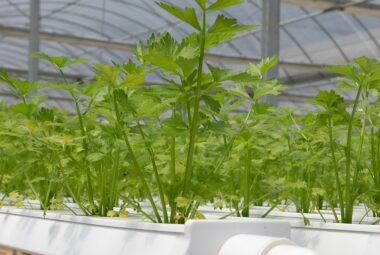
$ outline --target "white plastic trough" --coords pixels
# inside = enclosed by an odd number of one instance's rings
[[[318,255],[380,255],[380,225],[371,225],[371,223],[379,221],[379,218],[371,217],[363,217],[365,210],[362,208],[357,208],[357,213],[354,218],[354,221],[358,222],[360,221],[366,224],[342,224],[332,223],[333,219],[331,212],[325,211],[324,217],[330,223],[323,223],[319,214],[303,214],[310,221],[310,225],[305,226],[302,214],[293,212],[281,212],[278,210],[271,212],[266,219],[271,221],[278,220],[289,222],[291,226],[291,235],[290,239],[298,245],[307,248],[314,250]],[[229,210],[215,210],[210,207],[202,207],[201,211],[206,214],[206,218],[219,218],[229,213]],[[269,209],[265,207],[254,207],[251,211],[253,217],[260,217]],[[229,217],[230,220],[244,221],[245,218]]]
[[[77,216],[58,213],[47,213],[44,218],[42,211],[8,208],[1,208],[0,213],[0,245],[34,254],[79,254],[84,255],[88,254],[95,255],[99,254],[158,255],[293,255],[316,255],[312,251],[295,246],[293,242],[289,241],[290,233],[290,224],[285,222],[262,220],[227,221],[213,220],[189,221],[184,225],[155,224],[141,221],[135,218],[121,219]]]
[[[320,255],[380,255],[380,225],[375,225],[343,224],[328,223],[312,222],[310,226],[306,226],[300,222],[291,222],[291,240],[301,246],[315,250]]]

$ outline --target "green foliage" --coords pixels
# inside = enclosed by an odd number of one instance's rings
[[[240,0],[217,0],[216,2],[212,4],[208,7],[207,8],[208,11],[218,11],[232,6],[241,4],[244,1]]]
[[[336,91],[321,91],[309,102],[319,108],[306,114],[299,114],[299,109],[278,109],[260,101],[264,95],[279,95],[286,87],[275,79],[263,80],[265,73],[277,64],[278,58],[263,59],[259,64],[249,64],[241,70],[222,68],[204,60],[208,49],[231,39],[238,33],[252,28],[220,14],[209,24],[207,13],[214,12],[239,4],[240,0],[219,0],[209,4],[203,0],[195,0],[196,8],[188,7],[181,9],[162,2],[157,4],[178,19],[193,27],[195,32],[176,40],[169,33],[155,34],[137,46],[133,58],[125,63],[94,64],[95,81],[83,85],[69,80],[63,71],[66,67],[85,61],[38,52],[34,56],[47,61],[58,70],[63,81],[46,83],[17,80],[0,70],[0,80],[19,101],[11,105],[0,103],[0,191],[5,194],[0,200],[0,204],[25,206],[24,198],[38,199],[43,210],[59,210],[66,205],[66,198],[70,197],[80,208],[83,214],[113,217],[126,217],[129,210],[134,210],[150,221],[161,223],[183,223],[189,219],[201,219],[205,217],[199,209],[202,204],[213,203],[218,210],[226,207],[231,211],[230,215],[249,217],[251,206],[269,204],[268,213],[285,201],[295,206],[299,213],[321,212],[327,206],[332,210],[336,222],[351,222],[353,206],[359,202],[364,203],[378,215],[380,202],[380,157],[379,104],[380,62],[361,57],[348,64],[324,69],[343,76],[339,80],[341,90],[355,92],[355,102],[348,101]],[[75,108],[74,115],[59,109],[41,106],[47,95],[40,88],[65,90],[70,94]],[[160,78],[159,85],[145,85],[146,77],[153,74]]]
[[[61,70],[67,67],[72,65],[81,63],[86,62],[86,59],[82,58],[76,59],[71,60],[69,57],[63,56],[50,56],[45,53],[41,52],[35,52],[31,55],[35,58],[36,58],[47,61],[48,62],[56,68]]]
[[[253,27],[249,25],[244,25],[238,24],[237,20],[233,18],[229,18],[221,14],[219,15],[218,15],[215,21],[212,26],[208,29],[206,36],[206,40],[205,49],[208,49],[222,43],[230,40],[234,37],[236,33],[251,30]]]
[[[162,9],[166,10],[166,11],[180,20],[188,24],[197,30],[201,30],[201,27],[198,21],[196,13],[196,10],[192,8],[186,7],[183,9],[167,4],[163,2],[156,2]]]

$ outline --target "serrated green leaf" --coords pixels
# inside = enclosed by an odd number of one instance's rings
[[[189,200],[187,198],[183,197],[177,197],[175,200],[177,204],[177,207],[182,208],[184,208],[188,206],[189,202]]]
[[[190,25],[197,30],[201,31],[201,28],[197,18],[195,9],[187,7],[185,7],[185,9],[178,8],[163,2],[156,2],[160,7],[179,19]]]
[[[250,98],[246,91],[242,88],[240,87],[236,87],[234,88],[226,88],[226,89],[230,94],[238,96],[243,98],[248,99]]]
[[[203,9],[201,10],[205,10],[206,8],[206,4],[207,0],[195,0],[198,5]]]
[[[336,93],[336,92],[332,90],[330,91],[319,91],[317,95],[316,95],[314,99],[308,100],[309,103],[321,106],[326,110],[330,112],[334,112],[339,110],[343,110],[345,107],[345,101],[343,97],[337,94]]]
[[[225,122],[221,121],[217,121],[215,122],[211,122],[208,126],[208,130],[217,134],[230,135],[234,135],[234,132]]]
[[[44,88],[51,89],[61,89],[71,92],[73,92],[78,85],[79,83],[68,84],[56,83],[51,83],[46,85],[45,84]]]
[[[216,11],[230,7],[236,5],[240,4],[244,1],[240,0],[217,0],[214,4],[210,5],[207,9],[209,11]]]
[[[40,122],[50,121],[50,122],[54,121],[55,113],[54,109],[51,109],[43,107],[41,108],[40,108],[38,112],[37,117]]]
[[[183,58],[178,58],[176,61],[176,62],[180,67],[182,71],[184,78],[187,79],[195,70],[195,66],[197,65],[198,61],[198,59],[196,58],[187,59]]]
[[[126,76],[120,84],[121,87],[133,88],[137,88],[140,85],[144,83],[144,75],[140,74],[130,74]]]
[[[46,140],[50,142],[59,144],[65,146],[73,142],[74,141],[74,137],[71,137],[73,136],[62,134],[64,135],[55,135],[47,137],[46,136]]]
[[[97,79],[99,79],[103,81],[107,84],[113,86],[115,85],[116,81],[119,76],[120,72],[118,68],[114,66],[113,66],[97,64],[93,66],[96,74],[97,74]]]
[[[9,78],[9,76],[7,72],[3,70],[0,69],[0,81],[7,83]]]
[[[209,28],[208,33],[235,33],[252,29],[254,27],[250,25],[246,25],[238,24],[237,20],[233,18],[229,18],[221,14],[216,18],[216,19],[213,25]]]
[[[51,57],[47,54],[43,52],[34,52],[30,55],[35,58],[36,58],[50,62],[51,61]]]
[[[254,101],[259,99],[260,98],[265,95],[279,95],[285,88],[285,86],[280,85],[273,83],[264,82],[254,87],[254,94],[253,99]]]
[[[123,110],[126,111],[135,113],[136,111],[136,107],[129,98],[128,94],[123,90],[121,89],[115,89],[114,91],[114,95],[116,98],[116,99]]]
[[[37,108],[37,105],[31,104],[17,103],[19,104],[12,105],[9,107],[11,111],[22,114],[26,116],[30,116],[34,113]]]
[[[221,108],[221,106],[220,102],[219,102],[213,98],[209,96],[203,96],[202,98],[207,106],[213,111],[217,113],[219,113]]]
[[[234,35],[233,33],[215,33],[211,34],[206,34],[205,49],[207,50],[215,46],[224,42],[226,42],[232,39]]]
[[[195,47],[191,45],[186,45],[188,46],[183,47],[180,51],[178,55],[178,57],[181,57],[187,59],[193,59],[197,57],[198,55],[198,51],[199,51],[198,47]]]
[[[182,75],[181,69],[179,65],[173,60],[168,57],[161,55],[155,54],[148,56],[149,61],[154,65],[159,67],[174,74],[181,75]]]
[[[322,188],[312,188],[312,194],[315,196],[325,196],[326,194],[326,190]]]
[[[47,54],[43,52],[34,52],[33,54],[32,52],[32,57],[44,60],[48,62],[54,66],[58,69],[62,70],[63,69],[66,67],[76,64],[86,62],[87,60],[83,58],[73,59],[68,58],[70,57],[62,56],[50,56]]]
[[[164,128],[165,131],[169,134],[179,134],[184,132],[188,130],[188,126],[184,123],[180,117],[180,116],[175,117],[177,118],[170,118],[163,121],[162,124]]]
[[[328,72],[340,74],[351,78],[356,79],[356,75],[353,72],[352,68],[348,65],[335,65],[337,66],[332,66],[324,67],[321,69]]]
[[[230,40],[234,37],[236,33],[248,30],[251,30],[253,27],[249,25],[244,25],[238,24],[236,19],[232,18],[225,17],[224,15],[218,15],[218,16],[214,23],[209,29],[207,34],[206,35],[206,39],[205,48],[208,49],[216,45]]]
[[[250,73],[246,72],[242,72],[234,71],[230,69],[222,69],[217,67],[213,67],[213,66],[208,64],[208,67],[213,77],[214,81],[219,82],[228,81],[232,81],[236,83],[245,83],[252,82],[259,79],[260,75],[255,74],[256,76],[250,74]]]
[[[262,77],[265,73],[266,73],[272,68],[277,65],[278,61],[278,57],[272,57],[270,58],[262,59],[260,63],[256,65],[252,64],[251,63],[247,65],[246,72],[252,75],[257,75]]]
[[[95,153],[92,153],[87,156],[87,160],[90,162],[95,162],[100,160],[104,158],[105,156],[105,154],[97,152],[93,152]]]
[[[82,63],[87,62],[87,59],[83,58],[77,58],[79,59],[74,59],[66,62],[64,66],[63,67],[71,66],[72,65]]]

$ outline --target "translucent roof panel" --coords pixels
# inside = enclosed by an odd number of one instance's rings
[[[89,63],[69,70],[70,74],[87,77],[91,75],[91,64],[98,63],[125,62],[131,55],[130,51],[115,50],[112,43],[118,43],[132,45],[147,38],[152,33],[168,31],[178,38],[192,32],[192,28],[182,23],[159,8],[153,0],[41,0],[41,35],[45,33],[64,35],[78,39],[75,43],[62,42],[54,39],[48,40],[42,39],[40,45],[41,50],[53,55],[64,55],[87,58]],[[372,6],[372,12],[378,10],[378,15],[366,16],[364,11],[361,15],[338,11],[324,12],[317,8],[310,8],[283,3],[281,9],[280,58],[282,63],[280,71],[280,78],[286,82],[292,84],[308,83],[329,78],[317,71],[319,66],[345,63],[358,56],[365,56],[380,58],[380,0],[368,1]],[[10,33],[17,29],[28,33],[29,26],[29,16],[30,0],[0,0],[0,68],[17,70],[26,73],[28,68],[28,34],[15,36]],[[240,59],[243,63],[248,59],[259,59],[261,55],[261,35],[260,31],[261,15],[261,0],[246,0],[242,5],[233,7],[224,11],[225,15],[237,18],[240,22],[255,25],[255,30],[241,35],[232,41],[213,48],[209,53],[226,57],[219,60],[219,64],[234,68],[241,68],[242,64],[232,64],[229,58]],[[108,49],[96,47],[90,47],[78,41],[80,39],[110,42]],[[195,6],[194,1],[184,0],[165,0],[180,7],[186,4]],[[40,70],[45,71],[54,71],[47,65],[40,62]]]

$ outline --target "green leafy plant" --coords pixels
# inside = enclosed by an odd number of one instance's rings
[[[73,81],[65,75],[67,67],[82,63],[85,59],[74,59],[37,52],[34,56],[50,63],[61,76],[54,82],[32,82],[14,78],[0,70],[0,81],[17,101],[12,104],[0,103],[0,204],[27,206],[31,199],[38,199],[42,210],[60,210],[64,207],[76,214],[69,202],[74,202],[84,214],[112,217],[127,217],[131,209],[153,222],[181,224],[192,218],[203,219],[202,205],[213,204],[215,209],[226,207],[231,211],[228,215],[250,217],[252,206],[268,206],[263,218],[276,209],[295,207],[295,211],[301,214],[308,224],[307,213],[318,213],[325,222],[322,209],[330,208],[336,222],[349,223],[353,221],[354,206],[361,202],[378,217],[380,209],[380,157],[379,104],[380,62],[363,57],[355,59],[351,64],[325,68],[324,70],[340,74],[338,91],[320,91],[309,103],[318,109],[306,112],[299,109],[279,109],[260,102],[264,95],[278,95],[286,87],[275,79],[263,80],[264,74],[277,63],[277,58],[264,59],[258,64],[249,64],[241,70],[227,69],[207,60],[207,51],[234,38],[237,33],[253,29],[248,25],[239,24],[237,20],[222,14],[224,9],[240,4],[241,0],[217,0],[210,4],[204,0],[196,0],[192,6],[182,8],[163,2],[156,2],[158,6],[190,27],[193,31],[178,40],[168,33],[155,34],[137,45],[132,58],[125,63],[95,64],[93,80],[87,83]],[[60,90],[72,99],[73,112],[44,106],[50,90]],[[352,103],[337,92],[346,91],[355,95]]]
[[[351,64],[347,65],[328,67],[324,70],[336,73],[345,76],[339,81],[344,90],[353,91],[356,96],[349,112],[347,112],[347,105],[343,97],[339,96],[333,91],[321,91],[311,103],[319,105],[324,109],[320,115],[328,129],[331,155],[338,194],[341,217],[340,221],[346,223],[352,222],[354,204],[363,193],[363,185],[364,177],[368,168],[375,169],[367,166],[364,148],[365,142],[369,134],[365,132],[370,123],[373,136],[374,128],[370,113],[372,108],[370,100],[370,96],[371,92],[376,92],[380,81],[379,76],[380,67],[379,62],[363,57],[354,60]],[[345,135],[345,143],[339,146],[337,139],[334,135],[334,126],[337,125],[344,127]],[[337,154],[340,146],[344,152],[339,159]],[[344,161],[344,167],[340,164]],[[376,163],[375,160],[370,163]],[[336,215],[337,222],[339,220]],[[340,168],[344,169],[342,172]],[[343,175],[344,181],[342,180]]]

